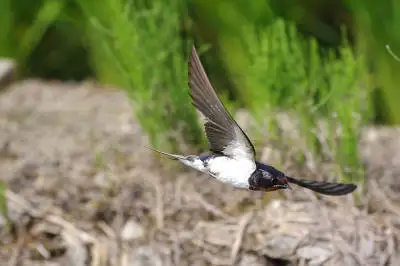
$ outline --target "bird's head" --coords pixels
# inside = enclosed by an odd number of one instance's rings
[[[256,169],[253,173],[251,177],[249,179],[249,184],[251,188],[255,190],[266,191],[275,191],[277,190],[290,188],[288,181],[284,174],[280,174],[278,175],[262,169]]]

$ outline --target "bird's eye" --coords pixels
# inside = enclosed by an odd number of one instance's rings
[[[278,185],[278,179],[274,178],[272,180],[272,185]]]

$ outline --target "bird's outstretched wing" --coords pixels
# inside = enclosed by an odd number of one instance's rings
[[[347,194],[353,192],[357,187],[356,185],[352,184],[330,183],[331,182],[317,181],[307,180],[297,179],[290,177],[285,176],[289,182],[297,185],[314,191],[323,194],[333,196],[339,196]]]
[[[248,137],[228,112],[214,90],[204,70],[194,46],[193,45],[189,62],[188,74],[190,93],[192,100],[192,104],[206,117],[205,130],[210,146],[210,150],[216,153],[223,154],[232,158],[241,159],[247,159],[254,160],[255,156],[255,149]]]

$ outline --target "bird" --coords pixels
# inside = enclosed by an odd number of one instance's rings
[[[358,187],[354,184],[334,183],[322,181],[307,180],[295,178],[287,175],[281,171],[268,164],[264,164],[256,160],[256,153],[253,145],[249,138],[227,110],[222,102],[219,98],[209,80],[197,53],[195,46],[193,44],[188,64],[188,78],[189,94],[192,101],[192,105],[201,113],[204,118],[204,129],[209,145],[210,155],[180,155],[165,152],[152,148],[153,151],[178,161],[185,165],[195,169],[223,183],[230,184],[236,188],[254,191],[262,191],[267,192],[285,189],[293,189],[289,184],[294,184],[321,194],[332,196],[339,196],[351,193]]]

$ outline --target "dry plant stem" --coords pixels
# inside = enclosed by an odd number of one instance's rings
[[[22,248],[24,244],[24,236],[19,231],[18,235],[18,239],[15,247],[12,252],[11,258],[8,263],[8,266],[15,266],[19,265],[19,258]],[[20,231],[24,229],[19,228],[16,230]]]
[[[235,241],[232,246],[231,253],[231,257],[230,259],[232,264],[234,264],[236,262],[238,253],[242,243],[243,237],[243,235],[247,226],[253,215],[252,213],[248,213],[243,216],[238,225],[238,229],[237,234],[235,238]]]
[[[155,215],[156,219],[157,229],[160,229],[164,227],[164,219],[163,192],[162,188],[160,185],[160,184],[159,180],[156,180],[156,182],[151,182],[152,186],[153,185],[156,197],[156,202]]]
[[[208,211],[214,214],[215,215],[227,220],[231,220],[234,218],[226,214],[221,210],[215,206],[206,201],[202,195],[196,192],[194,192],[192,198],[198,202]]]
[[[400,59],[391,49],[389,45],[387,45],[385,46],[390,55],[395,59],[395,60],[400,61]]]

